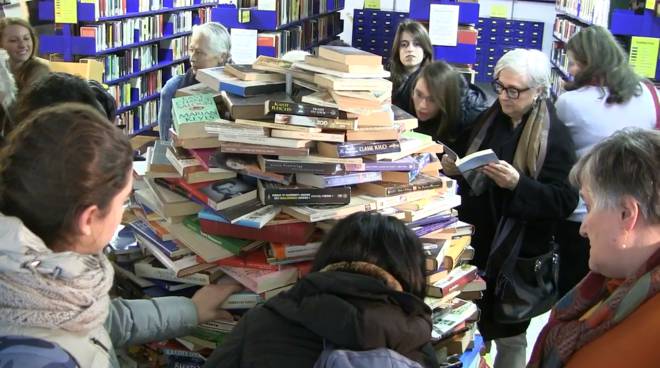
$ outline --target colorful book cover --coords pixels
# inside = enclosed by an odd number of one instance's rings
[[[207,122],[217,120],[221,119],[220,118],[215,102],[211,94],[199,94],[174,98],[172,101],[173,120],[177,131],[179,131],[181,125],[190,123]]]

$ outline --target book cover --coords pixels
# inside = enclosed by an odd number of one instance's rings
[[[492,149],[487,149],[481,151],[475,152],[462,158],[456,160],[455,164],[459,171],[463,174],[467,173],[468,171],[473,170],[486,165],[490,163],[496,163],[500,160]]]
[[[139,234],[146,240],[147,240],[157,247],[170,258],[176,258],[191,254],[191,250],[185,247],[180,246],[174,241],[164,241],[150,228],[148,224],[141,220],[136,220],[127,225]]]
[[[251,246],[252,242],[248,240],[230,236],[226,236],[215,234],[205,232],[203,227],[201,226],[201,222],[196,216],[191,216],[184,219],[183,224],[193,232],[202,236],[214,244],[223,248],[233,254],[237,254],[247,247]],[[226,252],[221,252],[218,253],[225,257]],[[203,242],[206,244],[211,244],[207,242]],[[210,250],[214,250],[212,246]],[[197,255],[201,257],[201,254]]]
[[[252,155],[230,154],[219,152],[215,152],[208,162],[212,165],[225,168],[235,171],[243,175],[258,179],[275,182],[286,185],[290,184],[294,177],[290,174],[282,174],[263,170],[258,163],[257,156]]]
[[[335,144],[323,142],[317,142],[317,148],[320,155],[330,157],[337,157],[341,158],[346,157],[357,157],[383,153],[398,152],[401,150],[399,141],[367,141],[363,142],[348,142],[340,144]]]
[[[338,205],[350,203],[351,193],[351,188],[347,186],[327,188],[318,188],[302,186],[286,186],[270,183],[260,181],[258,185],[259,187],[259,196],[263,203],[289,206],[312,205]]]
[[[441,297],[454,291],[459,290],[477,277],[477,267],[475,266],[466,264],[452,270],[447,277],[436,283],[427,286],[427,295],[434,297]]]
[[[259,229],[275,221],[281,211],[281,207],[274,205],[267,205],[248,214],[234,223],[239,226]],[[229,221],[210,209],[204,209],[198,213],[198,217],[201,219],[226,223],[230,223]]]
[[[277,100],[267,100],[265,106],[267,111],[278,114],[286,114],[335,119],[342,118],[343,115],[339,109],[335,108],[319,106],[313,104],[299,103]]]
[[[241,267],[221,266],[219,267],[228,275],[233,278],[247,288],[256,293],[261,293],[282,287],[286,285],[295,283],[298,278],[298,269],[294,268],[287,268],[276,271],[255,269]]]
[[[215,263],[219,266],[224,266],[262,270],[276,271],[280,268],[276,265],[273,265],[267,262],[265,253],[263,249],[259,248],[230,257],[220,260]]]
[[[197,133],[199,125],[193,125],[191,124],[202,123],[219,120],[220,118],[213,96],[209,94],[200,94],[173,98],[172,103],[173,121],[176,131],[181,135],[191,136],[193,133]],[[190,133],[187,132],[186,124],[192,125]],[[206,136],[205,132],[200,136]]]
[[[265,226],[259,229],[221,222],[207,219],[210,216],[200,215],[200,220],[201,230],[206,234],[237,238],[294,244],[305,244],[309,239],[315,229],[313,225],[304,222],[279,225]]]
[[[285,92],[277,92],[269,94],[260,94],[255,96],[243,97],[222,91],[220,93],[227,110],[233,119],[248,119],[253,120],[264,119],[273,115],[269,112],[264,110],[264,105],[268,100],[287,101],[293,102]]]

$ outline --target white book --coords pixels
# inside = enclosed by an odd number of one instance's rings
[[[297,62],[293,64],[293,68],[294,67],[310,71],[316,73],[320,73],[329,75],[341,78],[352,79],[384,78],[388,78],[391,76],[389,71],[382,70],[375,73],[353,73],[343,72],[331,69],[313,65],[302,62]]]

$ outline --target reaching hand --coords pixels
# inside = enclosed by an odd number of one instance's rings
[[[232,318],[230,313],[218,307],[231,295],[243,289],[243,287],[239,284],[232,284],[226,285],[222,285],[207,285],[199,290],[193,295],[192,300],[196,307],[198,316],[199,323],[203,323],[212,320],[216,320],[220,319],[231,320]]]
[[[452,159],[449,155],[445,154],[443,154],[441,158],[442,169],[445,175],[450,176],[456,176],[460,175],[460,173],[455,164],[455,159]]]
[[[496,163],[491,163],[485,166],[480,169],[483,173],[493,180],[498,186],[505,189],[514,190],[519,182],[520,174],[511,164],[503,160],[500,160]]]

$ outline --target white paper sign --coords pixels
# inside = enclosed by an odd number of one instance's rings
[[[256,60],[257,48],[257,30],[254,30],[231,28],[231,54],[233,62],[237,64],[251,64]]]
[[[459,10],[459,5],[434,4],[430,4],[429,30],[429,34],[432,45],[449,46],[457,46]]]
[[[257,4],[257,8],[258,10],[275,11],[276,9],[276,0],[259,0]]]
[[[394,0],[380,0],[380,10],[387,11],[393,11],[394,9]]]
[[[394,10],[398,12],[404,12],[408,13],[410,10],[410,0],[395,0],[395,8]]]

